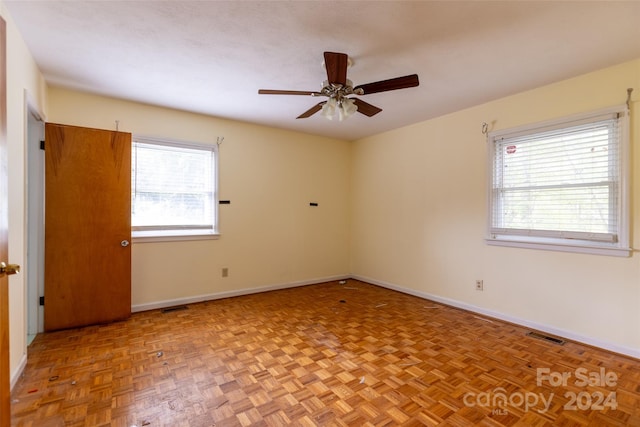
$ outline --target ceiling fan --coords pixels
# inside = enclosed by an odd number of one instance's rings
[[[346,53],[324,52],[324,63],[328,78],[323,83],[321,91],[304,91],[259,89],[258,94],[283,95],[325,96],[328,100],[320,102],[301,114],[297,119],[310,117],[317,112],[322,110],[322,115],[331,121],[337,112],[340,121],[354,114],[356,111],[369,117],[371,117],[383,110],[358,98],[348,96],[353,95],[360,96],[375,93],[407,88],[419,86],[418,74],[409,75],[360,85],[354,87],[352,82],[347,79],[347,68],[351,65],[351,61]]]

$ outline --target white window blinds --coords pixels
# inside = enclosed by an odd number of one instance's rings
[[[608,244],[619,244],[621,237],[621,224],[623,216],[622,161],[621,163],[623,127],[625,112],[613,112],[529,129],[490,135],[492,147],[492,180],[490,192],[490,212],[489,239],[539,238],[570,241],[601,242]]]
[[[163,230],[192,230],[215,231],[216,196],[215,191],[215,146],[199,145],[187,145],[174,143],[139,141],[133,141],[132,166],[132,229],[136,231]]]

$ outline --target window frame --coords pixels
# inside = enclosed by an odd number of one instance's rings
[[[218,146],[214,143],[210,144],[197,142],[190,142],[179,140],[158,137],[154,137],[134,134],[132,137],[132,170],[133,167],[135,143],[181,148],[188,148],[209,151],[213,153],[212,165],[213,169],[212,177],[214,181],[213,186],[213,194],[212,209],[213,223],[211,228],[206,228],[190,227],[185,225],[175,226],[152,226],[148,228],[144,226],[131,226],[132,243],[172,241],[207,240],[218,239],[220,235],[219,230],[219,214],[218,210],[219,200],[218,192],[219,174],[219,159]],[[132,179],[131,191],[134,191]],[[133,204],[132,206],[132,218],[133,216]]]
[[[490,132],[487,136],[488,154],[487,163],[488,167],[487,182],[487,217],[485,241],[488,245],[593,254],[624,257],[631,256],[629,219],[630,215],[630,140],[629,136],[630,114],[626,104],[612,107],[541,122]],[[535,134],[572,127],[582,123],[595,122],[598,117],[618,114],[618,127],[619,131],[618,144],[618,163],[619,172],[618,176],[617,241],[611,242],[596,238],[592,240],[574,237],[571,232],[566,232],[564,237],[552,236],[534,236],[527,234],[525,229],[523,233],[512,231],[501,233],[495,233],[492,226],[493,220],[495,200],[493,192],[496,156],[495,150],[497,142],[501,138]]]

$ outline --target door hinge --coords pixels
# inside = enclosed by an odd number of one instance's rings
[[[40,143],[40,148],[41,150],[45,150],[45,140],[41,140]]]
[[[39,299],[39,304],[40,306],[44,306],[44,296],[40,296]]]

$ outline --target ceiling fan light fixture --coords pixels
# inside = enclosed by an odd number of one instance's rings
[[[326,118],[329,120],[333,120],[333,115],[334,117],[337,105],[337,102],[335,98],[329,98],[328,100],[323,106],[321,110],[321,114]]]
[[[357,111],[357,107],[352,99],[348,98],[343,98],[338,110],[339,121],[343,121],[344,119],[348,118],[352,115]]]

